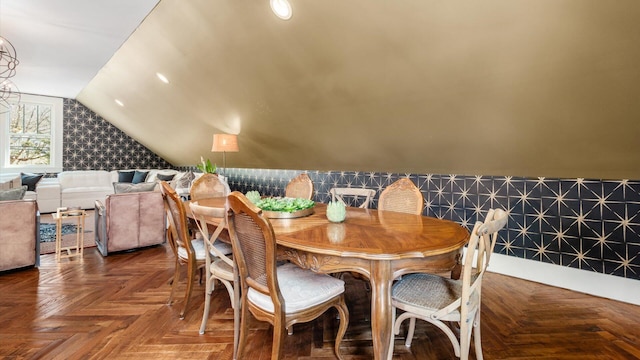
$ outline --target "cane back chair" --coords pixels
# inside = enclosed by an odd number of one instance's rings
[[[337,357],[341,359],[339,347],[348,325],[348,311],[344,298],[344,282],[328,275],[315,273],[288,262],[277,267],[275,234],[269,220],[262,215],[262,211],[253,204],[241,193],[236,191],[229,195],[228,225],[234,253],[234,260],[238,269],[241,286],[241,324],[238,356],[241,357],[248,331],[249,313],[259,320],[269,322],[273,327],[272,359],[281,359],[283,342],[287,329],[296,323],[314,320],[334,306],[338,311],[340,322],[335,342],[335,352]]]
[[[190,190],[190,200],[195,201],[206,198],[227,196],[230,191],[227,184],[220,179],[218,175],[209,173],[205,173],[193,181]]]
[[[414,214],[418,215],[422,214],[424,203],[424,199],[420,191],[410,179],[406,178],[401,178],[384,189],[380,195],[377,208],[384,211],[393,211]]]
[[[311,200],[313,196],[314,186],[313,188],[313,183],[307,173],[302,173],[290,180],[285,189],[285,197],[296,198],[301,198]]]

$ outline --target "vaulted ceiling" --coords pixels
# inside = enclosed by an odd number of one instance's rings
[[[640,3],[635,0],[622,0],[617,2],[537,0],[434,1],[430,0],[292,0],[293,18],[281,21],[270,10],[269,1],[193,0],[161,0],[133,33],[77,95],[78,100],[175,165],[194,165],[203,156],[221,164],[222,155],[210,152],[213,133],[238,133],[240,152],[227,155],[227,166],[238,167],[349,170],[499,175],[616,178],[640,178],[640,65]],[[158,71],[170,79],[167,85],[155,77]]]

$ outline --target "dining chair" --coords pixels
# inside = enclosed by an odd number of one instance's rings
[[[497,239],[499,230],[505,227],[509,215],[502,209],[491,209],[488,213],[485,222],[476,222],[472,231],[463,262],[462,278],[457,280],[430,274],[420,273],[405,275],[392,286],[392,302],[394,317],[397,309],[405,311],[394,320],[391,345],[393,342],[393,336],[398,334],[403,320],[410,319],[409,328],[406,338],[405,345],[410,348],[414,333],[416,319],[421,319],[434,325],[444,332],[454,347],[455,355],[463,360],[468,359],[470,344],[472,333],[474,338],[476,359],[482,360],[482,355],[480,327],[481,286],[484,273],[487,267]],[[459,323],[459,329],[453,330],[446,322]],[[455,335],[459,332],[459,338]]]
[[[313,196],[314,189],[312,180],[310,178],[307,173],[301,173],[290,181],[287,185],[285,189],[285,197],[296,198],[301,198],[311,200]]]
[[[204,241],[205,249],[206,286],[205,295],[205,305],[200,329],[199,333],[204,335],[209,314],[211,297],[215,287],[215,281],[218,280],[225,286],[229,294],[234,311],[234,315],[237,314],[239,305],[234,295],[235,291],[234,278],[234,264],[232,259],[227,256],[231,250],[231,245],[227,243],[221,242],[218,238],[225,229],[226,223],[226,208],[216,208],[200,205],[196,202],[190,202],[189,206]],[[234,359],[237,349],[237,341],[239,333],[239,321],[234,321]],[[209,233],[209,224],[206,219],[218,219],[219,223],[212,234]]]
[[[372,189],[360,188],[351,188],[333,187],[329,192],[332,197],[332,201],[339,201],[348,206],[352,206],[360,208],[368,209],[375,195],[376,191]],[[349,272],[353,278],[361,280],[366,282],[365,288],[370,292],[369,280],[362,274],[355,272]],[[333,275],[344,280],[344,272],[336,273]]]
[[[400,212],[421,215],[423,211],[424,199],[420,191],[410,179],[406,178],[401,178],[385,188],[379,196],[377,210]]]
[[[190,200],[196,201],[205,198],[220,197],[228,195],[230,191],[227,184],[219,178],[217,174],[206,173],[193,181],[190,190]]]
[[[330,189],[329,194],[330,192],[333,201],[339,201],[348,206],[352,206],[360,208],[368,209],[372,200],[377,192],[373,189],[359,188],[342,188],[337,187]]]
[[[340,322],[335,342],[335,355],[342,360],[339,347],[348,325],[348,310],[344,297],[344,281],[325,274],[319,274],[287,262],[277,267],[275,235],[271,223],[254,204],[249,201],[242,193],[235,191],[229,195],[228,225],[234,254],[234,260],[238,269],[241,287],[241,323],[238,356],[241,357],[247,337],[250,312],[257,320],[269,322],[273,327],[273,339],[271,359],[280,359],[286,330],[295,323],[312,321],[333,307],[338,311]]]
[[[181,267],[187,265],[187,287],[185,293],[183,308],[180,313],[180,318],[184,319],[186,310],[188,307],[193,287],[193,284],[197,270],[203,268],[206,264],[206,251],[204,241],[201,237],[193,239],[189,236],[186,209],[180,197],[168,183],[161,181],[161,187],[167,216],[169,223],[168,240],[174,252],[175,258],[175,271],[172,283],[172,288],[169,299],[168,304],[172,304],[174,295],[180,279]],[[225,255],[231,253],[231,249],[228,248]]]

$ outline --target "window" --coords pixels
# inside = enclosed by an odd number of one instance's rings
[[[1,161],[0,172],[34,172],[41,173],[62,171],[62,99],[22,94],[20,103],[12,103],[10,110],[2,114],[0,132],[1,145],[0,149]]]

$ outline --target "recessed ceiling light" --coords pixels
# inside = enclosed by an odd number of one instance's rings
[[[122,107],[124,106],[123,102],[118,99],[115,99],[115,103]]]
[[[156,76],[163,82],[167,84],[169,83],[169,81],[164,75],[160,73],[156,73]]]
[[[275,15],[284,20],[289,20],[292,16],[292,8],[288,0],[270,0],[270,4],[271,8]]]

